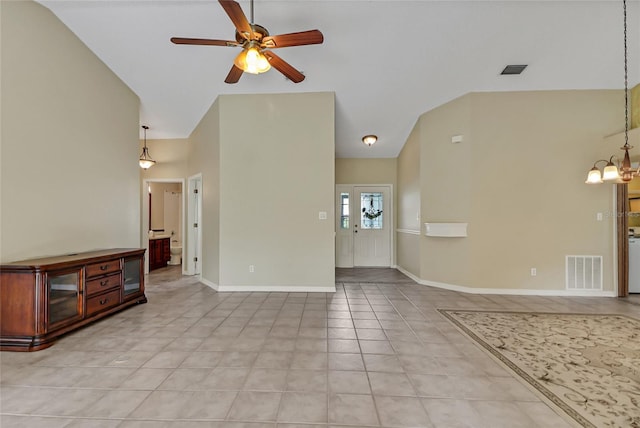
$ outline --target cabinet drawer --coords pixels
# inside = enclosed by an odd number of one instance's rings
[[[95,296],[87,299],[86,302],[86,315],[91,315],[95,313],[118,305],[120,301],[120,289],[116,289],[107,293]]]
[[[119,272],[118,273],[112,274],[102,278],[93,279],[86,282],[85,290],[87,295],[91,295],[105,291],[116,287],[120,287],[121,283],[121,276]]]
[[[89,278],[104,275],[110,273],[116,272],[121,270],[120,259],[113,260],[92,264],[86,266],[86,277]]]

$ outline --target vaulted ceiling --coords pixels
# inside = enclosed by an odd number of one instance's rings
[[[324,44],[278,49],[277,54],[307,75],[304,81],[295,85],[274,69],[258,76],[245,73],[236,85],[223,83],[239,48],[205,46],[177,46],[168,41],[173,36],[234,40],[234,26],[216,0],[178,1],[148,0],[42,0],[38,1],[51,10],[141,98],[140,123],[149,125],[148,139],[187,138],[219,94],[232,94],[334,91],[336,95],[336,157],[396,157],[420,114],[471,91],[505,91],[575,89],[621,89],[623,85],[622,0],[534,1],[474,1],[255,0],[255,23],[265,26],[273,35],[318,28],[324,35]],[[629,85],[640,83],[640,0],[628,0]],[[501,77],[500,73],[506,64],[529,64],[521,75]],[[360,142],[364,134],[377,134],[380,140],[371,148]],[[239,1],[249,18],[249,0]]]

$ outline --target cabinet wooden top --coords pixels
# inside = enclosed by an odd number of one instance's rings
[[[115,249],[108,249],[54,256],[30,259],[0,265],[0,271],[8,272],[15,271],[63,268],[80,264],[98,263],[102,261],[119,257],[137,256],[144,254],[145,248],[117,248]]]

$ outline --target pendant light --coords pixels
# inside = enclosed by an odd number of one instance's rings
[[[624,88],[625,104],[624,109],[625,113],[624,144],[621,148],[624,152],[624,156],[622,162],[617,166],[613,161],[616,156],[611,156],[609,160],[597,160],[589,172],[586,182],[588,184],[596,184],[605,182],[622,183],[627,183],[635,177],[640,175],[640,168],[633,170],[631,164],[629,150],[633,148],[629,143],[629,111],[628,88],[628,66],[627,43],[627,15],[626,0],[623,0],[623,21],[624,43]],[[596,164],[601,162],[607,162],[602,173]]]
[[[139,159],[139,164],[141,168],[146,170],[155,165],[156,161],[153,160],[150,155],[147,146],[147,140],[146,133],[149,127],[145,125],[141,125],[144,130],[144,145],[142,153]]]

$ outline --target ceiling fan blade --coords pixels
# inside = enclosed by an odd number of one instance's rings
[[[265,56],[268,60],[270,64],[284,75],[290,80],[294,82],[294,83],[298,83],[304,80],[305,76],[299,71],[274,53],[272,52],[267,51],[263,52]]]
[[[233,23],[236,28],[237,32],[248,40],[253,39],[253,32],[250,24],[241,8],[240,4],[235,1],[231,0],[219,0],[219,2]]]
[[[243,70],[239,68],[234,64],[228,74],[225,80],[225,83],[232,84],[234,84],[238,82],[243,73]]]
[[[323,34],[318,30],[310,30],[307,31],[270,36],[265,37],[262,41],[262,46],[269,48],[280,48],[285,47],[306,45],[319,44],[323,43]]]
[[[174,37],[169,40],[175,44],[198,45],[204,45],[221,46],[234,47],[241,45],[235,41],[219,40],[211,39],[189,38],[184,38]]]

